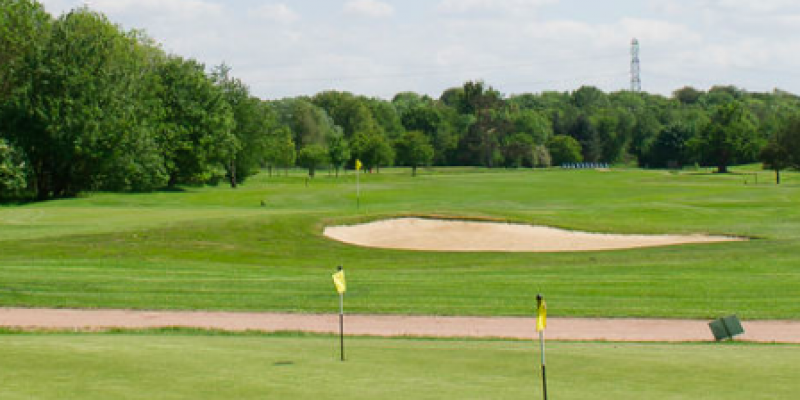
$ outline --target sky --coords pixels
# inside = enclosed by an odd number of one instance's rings
[[[631,40],[636,37],[640,44],[642,90],[667,95],[686,85],[705,90],[714,85],[733,85],[749,91],[770,91],[778,89],[800,94],[800,0],[783,0],[373,0],[43,0],[46,9],[55,16],[85,4],[126,29],[142,30],[173,54],[194,58],[210,67],[224,63],[232,67],[232,74],[247,84],[253,94],[266,100],[312,94],[331,89],[387,99],[400,92],[412,91],[438,98],[444,90],[471,80],[480,80],[507,95],[551,91],[571,91],[588,84],[609,91],[630,89]]]

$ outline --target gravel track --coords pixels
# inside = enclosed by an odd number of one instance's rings
[[[134,329],[169,327],[185,327],[234,331],[254,330],[267,332],[296,331],[319,333],[338,333],[338,314],[307,314],[183,311],[141,311],[137,310],[0,308],[0,326],[10,328],[57,330],[78,330],[95,331],[113,328]],[[449,317],[427,316],[361,315],[345,315],[345,334],[391,337],[400,336],[493,338],[530,339],[536,337],[534,318],[510,317]],[[564,340],[594,340],[628,342],[679,342],[714,341],[706,320],[641,319],[627,318],[560,318],[550,317],[546,333],[547,339]],[[800,321],[764,320],[742,322],[746,334],[737,337],[738,341],[800,344]]]

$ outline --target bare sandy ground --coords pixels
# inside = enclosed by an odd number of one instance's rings
[[[745,240],[741,238],[721,236],[693,235],[632,235],[591,233],[565,230],[543,226],[454,220],[440,220],[420,218],[399,218],[377,221],[359,225],[327,227],[324,231],[325,236],[346,243],[368,247],[432,251],[493,251],[516,252],[559,252],[607,250],[695,243],[721,242]]]
[[[268,332],[285,331],[297,331],[319,333],[338,333],[338,314],[307,314],[159,311],[52,309],[0,308],[0,326],[28,329],[84,330],[91,331],[113,328],[136,329],[166,327],[187,327],[233,331],[255,330]],[[536,335],[534,318],[514,317],[464,317],[349,315],[345,317],[346,334],[351,335],[388,336],[453,337],[533,339]],[[667,342],[714,341],[706,320],[690,320],[606,318],[589,319],[579,318],[548,318],[547,338],[559,340],[598,340],[628,342]],[[800,321],[743,321],[744,335],[736,338],[741,341],[787,343],[800,344]]]

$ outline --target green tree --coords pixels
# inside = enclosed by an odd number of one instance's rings
[[[338,177],[339,171],[347,162],[351,157],[351,153],[349,144],[343,133],[342,134],[341,129],[338,129],[328,137],[328,157],[335,171],[336,177]]]
[[[699,103],[705,93],[694,88],[690,86],[686,86],[673,92],[673,97],[677,100],[683,104],[688,105],[693,105]]]
[[[30,78],[31,65],[36,63],[48,39],[52,22],[50,17],[38,2],[27,0],[0,0],[0,104],[26,85]]]
[[[273,106],[277,111],[280,122],[290,128],[294,135],[294,141],[299,148],[314,144],[325,145],[329,136],[335,132],[337,127],[329,114],[322,108],[303,98],[291,98],[273,102]]]
[[[533,150],[533,166],[540,168],[546,168],[552,166],[552,158],[550,153],[546,145],[536,145]]]
[[[434,156],[434,149],[429,140],[421,131],[409,131],[404,134],[401,137],[395,144],[397,160],[399,164],[411,166],[412,170],[412,176],[416,176],[418,166],[430,164]]]
[[[161,102],[166,112],[159,134],[159,145],[169,178],[168,185],[173,186],[180,183],[197,183],[206,182],[214,177],[214,167],[233,159],[241,144],[233,133],[235,125],[233,113],[221,89],[205,74],[203,65],[191,59],[187,60],[174,56],[158,67],[163,89]]]
[[[454,109],[439,103],[421,101],[412,106],[408,107],[402,115],[402,123],[407,131],[422,131],[434,147],[434,162],[440,165],[448,165],[458,144],[459,121],[462,117]]]
[[[502,150],[506,166],[518,168],[524,165],[533,166],[534,162],[533,157],[533,151],[536,145],[531,136],[523,133],[516,133],[506,137],[503,143]]]
[[[10,145],[4,139],[0,138],[0,199],[19,195],[27,186],[27,166],[21,153]]]
[[[272,174],[272,169],[285,168],[288,174],[288,169],[295,164],[297,154],[295,144],[292,138],[293,136],[291,130],[287,127],[283,126],[276,129],[269,134],[267,143],[267,150],[264,155],[264,162],[268,167],[270,177]]]
[[[678,121],[664,128],[649,148],[643,160],[643,165],[653,168],[661,168],[682,166],[688,164],[692,159],[692,155],[688,144],[693,139],[696,134],[696,130],[690,125],[686,123]]]
[[[545,116],[538,112],[533,110],[521,110],[512,114],[511,118],[515,132],[523,133],[531,137],[534,143],[539,144],[545,144],[553,134],[551,123]]]
[[[717,173],[727,173],[730,163],[753,161],[759,147],[755,117],[738,102],[734,101],[717,107],[713,111],[710,122],[692,141],[691,145],[695,151],[705,163],[710,163],[717,166]]]
[[[608,108],[609,102],[607,95],[601,90],[593,86],[583,86],[572,93],[571,99],[573,104],[580,109],[588,112],[595,108]]]
[[[231,147],[226,154],[228,158],[222,161],[226,172],[226,176],[232,188],[236,187],[248,177],[258,173],[259,165],[268,144],[268,133],[274,126],[276,122],[272,109],[264,105],[262,101],[250,95],[250,90],[240,79],[230,76],[230,67],[224,64],[213,69],[212,78],[222,91],[225,100],[232,110],[234,123],[232,133],[236,140],[226,141]]]
[[[390,102],[380,99],[373,98],[367,100],[366,103],[371,113],[377,124],[389,141],[394,140],[400,137],[406,130],[401,121],[400,115],[394,105]]]
[[[629,146],[629,152],[639,160],[641,165],[643,165],[642,161],[645,159],[650,147],[663,128],[662,124],[659,120],[654,112],[648,109],[642,109],[635,112],[636,122],[633,129],[633,134]]]
[[[773,169],[776,174],[776,183],[780,185],[780,171],[784,169],[791,168],[800,169],[800,116],[795,115],[789,118],[778,131],[771,136],[766,146],[761,150],[760,157],[764,164],[764,168]]]
[[[580,144],[572,137],[564,135],[556,135],[551,138],[547,145],[548,150],[551,156],[553,165],[563,165],[569,163],[574,163],[583,161]]]
[[[142,81],[149,82],[145,46],[138,35],[124,33],[102,15],[80,8],[63,15],[53,23],[51,32],[32,71],[23,96],[19,96],[12,107],[6,108],[8,117],[7,136],[13,144],[24,152],[30,163],[34,190],[38,198],[73,196],[83,190],[109,188],[127,181],[128,187],[157,185],[160,170],[150,155],[155,143],[147,137],[146,123],[142,122],[143,98]],[[131,174],[131,170],[139,170],[140,174]]]
[[[325,164],[329,161],[327,149],[322,146],[317,144],[312,144],[301,149],[297,156],[297,160],[298,164],[308,169],[309,171],[309,177],[313,178],[315,176],[315,172],[318,167]]]
[[[374,167],[378,173],[381,166],[390,166],[394,162],[395,154],[394,149],[384,136],[374,132],[364,131],[359,131],[352,140],[352,157],[361,161],[366,169],[371,171]]]
[[[403,118],[409,110],[421,107],[429,106],[433,104],[433,100],[426,95],[422,95],[412,92],[402,92],[397,94],[393,97],[392,102],[398,115],[401,119],[401,123],[405,126],[405,122]],[[408,130],[407,125],[404,129]]]
[[[580,145],[582,154],[582,158],[588,161],[595,162],[599,161],[602,156],[602,144],[600,137],[596,128],[592,122],[590,116],[584,113],[580,113],[571,127],[569,131],[569,136],[573,137]]]
[[[471,165],[482,165],[490,168],[502,161],[501,144],[505,136],[513,132],[514,128],[506,103],[499,92],[479,81],[475,82],[464,83],[463,90],[459,95],[456,109],[463,115],[468,115],[472,117],[474,122],[469,125],[459,144],[459,154],[461,161]]]

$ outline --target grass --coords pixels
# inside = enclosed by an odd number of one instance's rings
[[[745,167],[742,174],[721,175],[704,173],[629,170],[599,171],[505,171],[474,169],[435,169],[411,179],[406,169],[362,176],[362,207],[356,211],[353,174],[336,179],[322,175],[308,183],[298,172],[284,178],[259,175],[237,189],[206,187],[148,194],[93,194],[82,198],[0,207],[0,306],[172,309],[263,310],[302,312],[333,312],[337,305],[329,275],[338,264],[346,266],[348,277],[347,307],[350,312],[457,315],[531,315],[537,291],[547,295],[551,316],[715,317],[733,312],[746,319],[800,319],[800,206],[800,174],[784,173],[784,184],[775,186],[770,172],[759,172],[759,185],[752,185],[755,168]],[[328,240],[321,235],[324,224],[360,221],[409,214],[481,217],[591,231],[631,233],[714,233],[758,238],[748,242],[688,245],[645,249],[596,252],[536,254],[418,252],[359,248]]]
[[[537,344],[523,341],[499,341],[348,338],[348,362],[338,362],[338,341],[333,337],[306,337],[249,335],[211,336],[191,333],[153,334],[36,334],[0,335],[0,398],[6,400],[29,399],[241,399],[490,399],[517,399],[542,397]],[[553,342],[548,344],[548,391],[551,398],[566,399],[749,399],[793,398],[800,389],[795,372],[800,353],[799,346],[686,344],[629,344]]]

